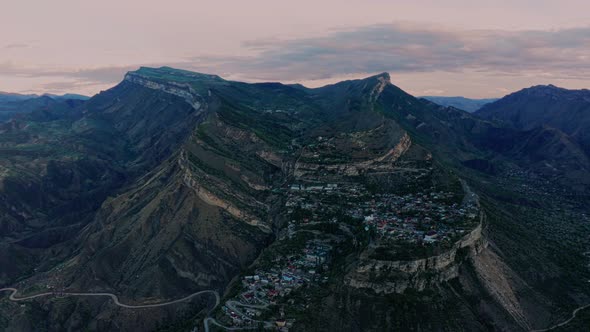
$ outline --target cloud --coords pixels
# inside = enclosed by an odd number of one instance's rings
[[[324,37],[289,40],[256,40],[245,43],[244,47],[260,51],[256,57],[244,58],[227,58],[225,62],[217,60],[224,67],[260,78],[284,78],[289,80],[318,79],[352,73],[390,71],[403,73],[441,71],[453,72],[470,71],[516,75],[530,74],[576,78],[587,77],[590,72],[590,28],[547,30],[506,31],[502,30],[455,30],[429,26],[422,27],[415,24],[389,24],[369,26],[335,32]]]
[[[436,96],[443,95],[445,94],[445,90],[437,89],[427,89],[423,91],[423,94],[429,96]]]
[[[56,81],[54,82],[40,84],[44,91],[76,91],[85,88],[89,87],[93,87],[111,83],[113,82],[103,83],[93,82],[71,81]]]
[[[14,43],[6,45],[2,48],[7,49],[22,49],[31,47],[30,45],[23,43]]]
[[[112,66],[81,68],[38,67],[17,65],[11,62],[0,62],[0,76],[21,78],[30,80],[30,82],[41,90],[36,92],[52,92],[61,93],[69,92],[94,93],[101,89],[105,89],[121,81],[126,72],[138,69],[141,65],[119,66]],[[164,64],[146,64],[144,65],[159,66]]]
[[[7,76],[12,75],[20,77],[27,77],[31,78],[40,77],[63,77],[77,79],[88,82],[103,83],[111,83],[121,79],[124,74],[128,71],[137,69],[137,66],[111,66],[88,68],[63,68],[41,67],[34,67],[20,66],[10,62],[0,63],[0,75],[4,75]]]
[[[114,84],[122,79],[125,72],[136,69],[140,66],[156,66],[166,65],[191,70],[217,74],[225,77],[255,81],[319,81],[359,74],[388,71],[402,75],[432,73],[477,73],[484,75],[501,77],[534,77],[549,80],[586,80],[590,75],[590,27],[550,30],[460,30],[437,26],[408,23],[394,23],[335,30],[323,36],[292,39],[263,39],[247,41],[242,46],[249,56],[229,55],[197,55],[169,63],[136,63],[118,66],[101,66],[89,68],[22,67],[9,62],[0,63],[0,75],[36,78],[42,77],[54,79],[56,83],[46,87],[59,88],[59,82],[65,82],[60,86],[76,88],[80,86]]]
[[[132,65],[130,66],[111,66],[92,68],[84,68],[73,70],[74,71],[62,70],[48,71],[43,75],[52,76],[65,76],[84,81],[88,81],[96,83],[111,83],[120,81],[126,72],[135,70],[140,66]]]

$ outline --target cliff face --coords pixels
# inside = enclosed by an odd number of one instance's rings
[[[431,288],[443,282],[448,281],[459,276],[459,268],[466,259],[477,260],[477,255],[488,246],[488,242],[482,234],[485,216],[482,211],[479,225],[454,244],[452,248],[438,255],[422,259],[406,261],[388,261],[369,258],[366,251],[361,254],[358,264],[345,278],[345,284],[352,287],[362,289],[369,289],[378,294],[402,293],[410,288],[414,290],[421,291],[427,288]]]
[[[162,91],[182,98],[195,109],[198,110],[201,108],[202,98],[191,86],[190,84],[171,81],[160,83],[150,79],[150,78],[137,73],[127,73],[124,80],[150,89]]]
[[[344,176],[357,176],[369,172],[390,172],[395,169],[394,164],[412,145],[411,138],[405,133],[398,143],[384,154],[370,159],[356,162],[345,162],[329,164],[322,163],[296,162],[294,174],[297,177],[304,177],[309,174],[317,173],[321,168]],[[306,152],[302,154],[311,160],[315,155]]]

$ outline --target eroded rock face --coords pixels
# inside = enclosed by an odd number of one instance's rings
[[[316,172],[321,168],[341,175],[350,176],[357,176],[366,172],[392,172],[396,168],[394,164],[401,156],[409,150],[412,145],[411,137],[405,132],[396,145],[388,150],[383,154],[367,160],[353,162],[343,163],[326,164],[303,162],[297,162],[295,165],[294,175],[297,177],[302,177]]]
[[[188,166],[188,162],[184,153],[179,157],[178,164],[183,172],[183,180],[186,186],[194,190],[198,197],[206,203],[220,208],[227,212],[236,218],[245,222],[250,225],[259,227],[262,230],[267,233],[271,231],[269,226],[265,224],[257,217],[239,208],[234,204],[219,197],[205,188],[193,174]],[[268,210],[268,207],[263,204],[262,202],[252,202],[260,207],[263,210]],[[241,201],[252,201],[254,200],[245,197],[241,197]],[[230,190],[230,188],[226,188],[226,192]]]
[[[422,259],[406,261],[392,261],[373,259],[369,258],[366,252],[362,255],[357,266],[345,279],[345,283],[349,286],[356,288],[370,289],[379,294],[403,293],[406,289],[410,288],[421,291],[436,284],[450,280],[459,276],[459,268],[465,258],[476,260],[479,253],[488,246],[488,242],[482,234],[485,216],[482,211],[480,218],[480,222],[478,226],[454,244],[452,248],[442,254]],[[466,257],[458,257],[460,251],[466,252]]]
[[[201,109],[202,99],[192,88],[189,84],[184,84],[172,81],[164,83],[159,83],[149,79],[149,78],[136,73],[128,73],[123,80],[130,82],[155,90],[162,91],[182,98],[197,110]]]

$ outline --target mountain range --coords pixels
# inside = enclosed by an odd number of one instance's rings
[[[546,86],[536,86],[513,93],[496,102],[486,105],[477,111],[477,115],[485,119],[498,121],[508,126],[523,130],[529,130],[544,126],[556,128],[581,145],[587,153],[590,152],[590,90],[569,90],[551,85]]]
[[[243,295],[239,288],[266,270],[298,258],[295,250],[333,250],[330,264],[321,264],[308,275],[324,274],[321,287],[310,282],[295,290],[273,312],[260,309],[258,320],[281,323],[284,315],[294,331],[382,331],[384,327],[422,331],[525,331],[544,328],[562,321],[576,308],[590,301],[586,252],[590,244],[587,236],[590,195],[590,163],[585,132],[587,92],[535,86],[489,104],[473,114],[411,96],[393,84],[388,73],[313,89],[278,83],[246,83],[229,81],[217,76],[174,69],[145,67],[127,74],[121,83],[86,100],[45,96],[18,101],[26,110],[0,127],[0,287],[13,287],[28,295],[45,291],[114,293],[125,303],[156,303],[204,290],[218,291],[226,304],[224,309],[205,298],[171,306],[133,310],[117,307],[107,299],[76,297],[34,299],[29,307],[6,301],[0,303],[0,328],[13,331],[74,330],[187,330],[228,318],[227,308]],[[478,207],[471,223],[457,224],[444,243],[430,247],[422,241],[403,243],[372,237],[372,230],[360,222],[382,197],[390,203],[410,197],[424,203],[432,197],[445,196],[435,215]],[[307,201],[318,190],[347,194],[339,199],[328,195]],[[440,233],[451,227],[441,220]],[[325,223],[308,221],[323,215]],[[296,230],[296,219],[307,223]]]
[[[57,104],[64,101],[68,101],[71,103],[78,103],[90,98],[81,95],[73,94],[55,95],[51,94],[35,95],[36,94],[26,95],[0,92],[0,122],[8,120],[18,114],[27,113],[37,110],[53,108]]]
[[[478,110],[487,104],[494,102],[498,100],[497,98],[479,99],[471,99],[459,96],[455,97],[437,96],[423,96],[422,98],[443,106],[452,107],[463,110],[467,112],[472,113]]]

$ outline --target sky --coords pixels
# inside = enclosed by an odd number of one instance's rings
[[[0,91],[26,93],[79,93],[90,95],[109,88],[121,81],[125,73],[143,66],[167,66],[219,75],[227,79],[252,82],[271,81],[302,84],[315,87],[346,79],[361,78],[388,71],[394,84],[414,95],[466,96],[472,98],[498,97],[532,85],[551,84],[568,88],[590,88],[590,0],[420,0],[406,1],[384,0],[247,0],[156,0],[51,0],[1,0],[0,21]]]

